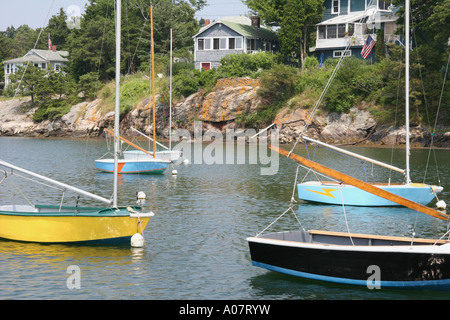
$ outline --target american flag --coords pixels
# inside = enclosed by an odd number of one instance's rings
[[[50,34],[48,34],[48,46],[49,50],[52,50],[52,45],[50,37]]]
[[[370,54],[372,50],[375,45],[376,42],[374,41],[370,35],[369,35],[362,49],[361,54],[364,59],[366,59]]]

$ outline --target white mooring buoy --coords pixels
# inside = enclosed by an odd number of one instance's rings
[[[139,233],[135,233],[131,238],[131,246],[133,247],[137,247],[139,248],[144,246],[144,237]]]
[[[172,175],[177,175],[178,171],[177,173],[177,170],[173,169],[175,170],[172,170]]]
[[[439,200],[436,204],[437,208],[441,210],[445,210],[446,209],[446,205],[445,201],[441,200]]]

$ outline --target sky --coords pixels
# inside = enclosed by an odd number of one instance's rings
[[[34,29],[47,26],[48,19],[59,12],[60,8],[63,8],[68,16],[83,14],[85,5],[88,3],[88,0],[1,0],[2,4],[2,8],[0,11],[0,31],[5,31],[7,27],[12,26],[16,28],[25,23]],[[207,0],[208,5],[201,11],[197,12],[196,17],[213,20],[217,20],[222,17],[244,15],[248,13],[249,9],[239,0]]]

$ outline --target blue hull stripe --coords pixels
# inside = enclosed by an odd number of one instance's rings
[[[367,286],[368,282],[365,280],[360,280],[341,278],[319,275],[288,269],[267,264],[254,261],[251,262],[255,266],[267,269],[273,271],[287,274],[299,277],[310,279],[323,281],[337,283],[355,285],[363,286]],[[445,279],[443,280],[417,281],[380,281],[378,285],[382,288],[406,288],[410,289],[414,288],[427,289],[443,289],[447,290],[450,289],[450,279]],[[372,284],[370,280],[368,284]]]

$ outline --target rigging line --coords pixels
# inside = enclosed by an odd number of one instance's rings
[[[344,199],[343,200],[342,188],[342,184],[340,184],[339,188],[341,196],[342,207],[344,215],[345,222],[347,230],[349,237],[350,240],[353,246],[355,245],[352,238],[350,230],[346,213]]]
[[[18,187],[11,179],[10,181],[12,184],[16,189],[19,193],[20,194],[24,197],[27,202],[32,206],[34,206],[33,204]]]
[[[32,182],[45,186],[49,188],[52,188],[58,190],[63,190],[55,186],[44,183],[40,181],[35,180],[26,176],[24,176],[16,172],[11,172],[11,174]]]
[[[430,106],[426,95],[425,90],[421,66],[419,53],[418,50],[415,50],[417,59],[418,68],[420,79],[422,93],[424,100],[425,108],[428,124],[430,127],[429,110]],[[414,25],[414,17],[411,12],[411,20],[413,25],[412,27],[413,37],[416,49],[417,48],[418,48],[416,35]]]
[[[44,26],[47,22],[48,18],[50,14],[51,9],[54,3],[54,0],[52,0],[51,4],[46,17],[43,24],[42,28],[41,28],[35,43],[33,50],[36,49],[36,48],[42,32],[44,30]],[[15,99],[21,84],[24,76],[27,70],[28,66],[30,62],[30,58],[27,63],[17,86],[14,92],[14,95],[12,101],[16,100]]]
[[[308,118],[302,131],[294,145],[290,151],[289,153],[290,155],[301,138],[301,136],[305,133],[308,128],[310,120],[312,121],[312,119],[316,112],[323,98],[328,90],[330,85],[332,81],[336,75],[338,70],[342,64],[343,59],[345,58],[345,54],[340,57],[336,66],[326,85]],[[365,17],[368,11],[370,6],[374,4],[374,0],[370,0],[370,1],[363,15],[359,20],[359,23],[363,23],[362,22]],[[347,42],[347,45],[344,50],[345,53],[349,48],[350,48],[351,44]]]
[[[425,183],[427,173],[429,165],[430,156],[432,151],[433,152],[438,180],[440,185],[439,171],[435,151],[433,147],[434,143],[434,135],[436,127],[439,114],[440,104],[441,100],[440,99],[438,106],[438,108],[436,112],[435,121],[433,129],[431,133],[431,140],[428,155],[423,177],[423,183]],[[421,86],[423,98],[424,98],[425,109],[428,123],[429,126],[431,126],[430,121],[429,109],[430,107],[425,91],[421,65],[420,62],[420,58],[418,50],[416,50],[416,53]],[[415,28],[412,29],[415,43],[417,49],[417,40],[415,30]],[[411,19],[414,24],[414,17],[411,12]],[[445,83],[445,76],[443,82],[443,86],[442,90],[444,89]],[[448,69],[448,62],[447,64],[447,71]],[[443,90],[441,94],[441,99]],[[450,60],[450,54],[449,57]]]
[[[147,22],[147,19],[145,19],[138,41],[136,45],[135,50],[131,59],[131,61],[128,70],[128,74],[130,73],[132,64],[135,58],[137,51],[138,48],[141,40],[142,39],[142,35]]]
[[[107,18],[109,14],[109,5],[107,4],[105,17],[104,19],[104,23],[102,36],[101,45],[98,61],[97,72],[97,77],[96,88],[95,92],[96,96],[95,96],[97,99],[98,89],[97,91],[98,87],[99,83],[98,84],[99,79],[99,75],[101,62],[101,58],[103,53],[104,41],[106,31],[107,19]]]
[[[341,181],[323,174],[315,170],[301,164],[299,164],[301,167],[309,171],[308,172],[308,173],[311,172],[317,176],[321,176],[327,179],[332,181],[333,182],[340,184],[343,182]],[[303,182],[305,180],[306,176],[305,174],[305,178],[301,181]],[[316,180],[320,181],[319,179]]]
[[[395,112],[394,125],[397,126],[398,107],[399,103],[400,92],[401,76],[402,71],[400,67],[399,68],[398,78],[397,85],[397,94],[396,101]],[[391,149],[391,165],[393,164],[394,152],[395,142],[393,139]],[[401,50],[401,55],[399,61],[401,66],[401,62],[403,57],[403,50]],[[389,181],[391,180],[392,176],[392,171],[389,171]]]
[[[431,135],[431,146],[434,142],[434,135],[436,128],[442,100],[443,94],[445,89],[445,85],[448,72],[448,69],[450,61],[450,54],[449,54],[447,62],[446,70],[443,78],[443,82],[441,91],[441,95],[439,101],[434,124],[433,131]],[[440,181],[440,177],[438,168],[437,159],[435,152],[435,150],[433,147],[433,151],[435,162],[437,172],[437,176],[439,184],[441,184]],[[431,148],[430,148],[428,157],[427,161],[427,165],[430,156],[431,150]]]

